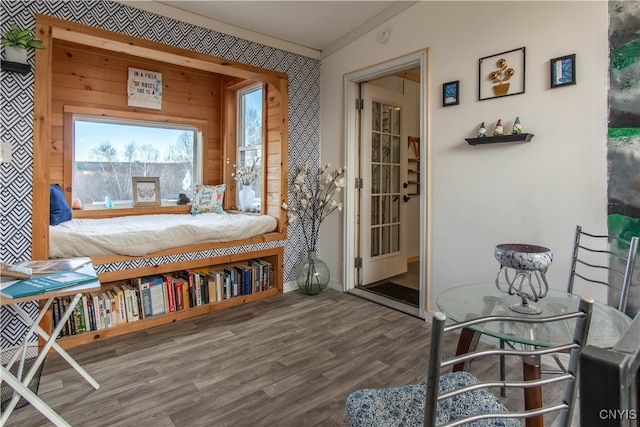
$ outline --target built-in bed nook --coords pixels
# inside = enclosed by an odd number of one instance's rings
[[[269,265],[272,280],[269,287],[227,299],[63,338],[59,342],[65,348],[134,331],[277,295],[283,291],[283,248],[286,237],[286,213],[281,207],[287,195],[287,148],[288,78],[285,74],[45,16],[36,15],[36,32],[47,48],[36,52],[35,75],[33,214],[32,259],[89,256],[105,290],[112,284],[137,281],[141,277],[191,270],[229,267],[237,262],[255,266],[258,260]],[[56,225],[49,224],[50,186],[54,184],[61,186],[67,205],[74,206],[74,156],[75,146],[73,124],[77,116],[183,125],[197,129],[198,185],[224,190],[219,212],[191,214],[192,204],[179,205],[172,194],[156,206],[94,204],[72,212],[73,219]],[[257,84],[262,90],[261,179],[259,205],[250,213],[237,212],[237,184],[232,176],[238,157],[238,92]],[[162,76],[161,107],[146,108],[130,104],[127,89],[129,69],[149,70]]]

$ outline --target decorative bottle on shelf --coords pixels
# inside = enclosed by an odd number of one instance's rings
[[[112,209],[113,207],[113,203],[109,196],[106,196],[105,199],[105,208],[108,209]]]

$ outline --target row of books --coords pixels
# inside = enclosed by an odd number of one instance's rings
[[[237,297],[265,291],[273,287],[273,271],[271,263],[257,258],[244,264],[239,263],[200,269],[186,270],[166,274],[142,277],[103,285],[104,290],[84,294],[63,328],[60,336],[74,335],[88,331],[95,331],[148,318]],[[58,324],[70,301],[70,296],[55,299],[52,307],[54,327]]]

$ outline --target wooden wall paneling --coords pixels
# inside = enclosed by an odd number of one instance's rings
[[[232,164],[236,164],[237,131],[236,118],[237,105],[236,90],[246,84],[243,80],[228,77],[224,79],[223,104],[222,118],[223,128],[222,134],[223,136],[221,161],[222,165],[224,181],[226,182],[226,187],[224,204],[225,210],[238,205],[236,198],[238,189],[237,183],[231,174],[235,172]]]
[[[223,133],[232,129],[223,119],[227,107],[223,97],[223,78],[230,84],[245,84],[245,80],[269,83],[269,94],[275,93],[267,117],[267,145],[277,144],[280,151],[286,154],[286,129],[271,129],[281,119],[280,126],[287,126],[288,75],[284,73],[239,63],[175,47],[136,38],[43,15],[36,14],[36,32],[48,49],[36,51],[34,131],[33,243],[32,258],[37,259],[48,258],[48,225],[49,183],[52,178],[63,183],[69,180],[72,172],[66,168],[72,157],[64,131],[66,127],[64,112],[66,107],[98,109],[127,112],[137,117],[160,119],[163,115],[172,117],[171,121],[183,118],[209,121],[208,125],[198,125],[203,131],[203,160],[204,180],[213,183],[236,183],[227,176],[228,169],[225,160],[227,150],[225,140],[236,136]],[[161,72],[163,76],[163,107],[161,111],[128,107],[126,101],[127,70],[128,66]],[[286,215],[280,206],[286,194],[286,155],[278,165],[267,165],[267,175],[274,176],[280,170],[280,201],[275,203],[276,193],[271,193],[267,213],[279,218],[279,232],[285,230]],[[273,147],[267,147],[267,161],[275,160],[272,154]],[[279,110],[280,119],[272,114],[272,110]]]
[[[188,121],[176,119],[181,116],[198,119],[210,126],[200,126],[203,136],[202,163],[203,183],[216,184],[222,182],[222,175],[215,161],[220,145],[220,126],[215,119],[220,116],[220,85],[221,77],[211,73],[164,64],[148,60],[142,62],[131,56],[89,47],[86,51],[75,43],[56,41],[54,45],[54,65],[52,95],[55,102],[55,114],[62,114],[59,109],[69,105],[99,107],[129,111],[145,111],[147,120],[164,121]],[[163,80],[163,97],[161,110],[152,110],[128,107],[127,102],[126,88],[129,66],[161,72]],[[50,164],[51,171],[72,164],[74,154],[65,152],[65,163],[59,166],[58,162]],[[71,188],[72,171],[69,166],[65,173],[65,188]],[[71,138],[71,119],[64,124],[68,127],[69,143],[68,147],[72,147]],[[62,129],[52,119],[52,133],[59,133]]]
[[[63,179],[64,181],[62,185],[65,192],[65,196],[70,207],[72,206],[73,168],[70,167],[64,168],[64,165],[72,165],[74,160],[73,133],[73,115],[69,112],[63,112],[64,127],[63,138]]]
[[[32,259],[47,259],[49,254],[48,247],[49,223],[49,178],[48,155],[50,140],[50,128],[51,100],[49,95],[51,86],[52,40],[52,30],[50,26],[36,22],[35,37],[40,39],[45,47],[45,50],[35,49],[35,70],[34,104],[33,177],[32,232],[32,248],[31,255]]]

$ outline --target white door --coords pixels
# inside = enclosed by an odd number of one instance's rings
[[[370,284],[403,273],[407,271],[406,241],[407,226],[406,222],[407,180],[407,135],[403,109],[406,103],[403,95],[366,84],[362,88],[363,106],[361,113],[361,166],[362,182],[360,220],[361,242],[360,255],[362,259],[362,285]]]

